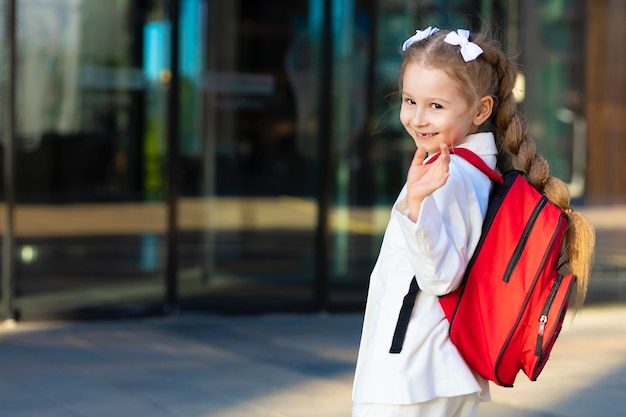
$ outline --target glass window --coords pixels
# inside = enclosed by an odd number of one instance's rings
[[[317,37],[322,24],[320,9],[321,2],[265,0],[213,1],[186,0],[181,3],[181,100],[182,156],[180,218],[181,235],[180,260],[180,290],[182,307],[234,311],[301,308],[310,308],[313,301],[312,291],[315,270],[314,235],[316,214],[315,183],[317,164],[317,84],[319,68]],[[195,38],[198,42],[184,41]]]
[[[162,299],[163,239],[165,220],[163,159],[165,155],[163,126],[168,36],[162,1],[140,2],[121,0],[102,2],[78,0],[22,0],[17,8],[18,56],[17,111],[17,205],[15,222],[17,258],[16,275],[17,305],[24,317],[57,314],[97,315],[115,308]]]

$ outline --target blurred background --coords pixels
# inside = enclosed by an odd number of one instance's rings
[[[626,2],[603,0],[214,0],[0,0],[0,130],[2,265],[2,316],[29,319],[62,317],[123,317],[186,310],[237,314],[302,311],[356,311],[364,307],[369,275],[379,248],[392,201],[402,186],[414,145],[399,123],[396,93],[401,43],[416,30],[430,25],[449,28],[494,28],[508,53],[516,56],[522,70],[517,97],[528,118],[529,130],[556,175],[568,183],[575,204],[597,227],[598,243],[589,301],[626,300],[626,155],[626,33]]]

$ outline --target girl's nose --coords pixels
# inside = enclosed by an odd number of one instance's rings
[[[411,120],[411,124],[414,126],[422,126],[426,123],[425,118],[425,112],[419,108],[415,108],[415,110],[412,116]]]

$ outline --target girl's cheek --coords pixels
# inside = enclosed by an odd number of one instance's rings
[[[405,111],[401,110],[400,115],[400,120],[402,124],[406,126],[410,121],[410,119],[409,114]]]

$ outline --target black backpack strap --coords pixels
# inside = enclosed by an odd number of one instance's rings
[[[405,338],[408,325],[417,295],[420,289],[415,277],[413,277],[408,292],[404,297],[402,306],[400,310],[389,353],[396,354],[401,352]]]

